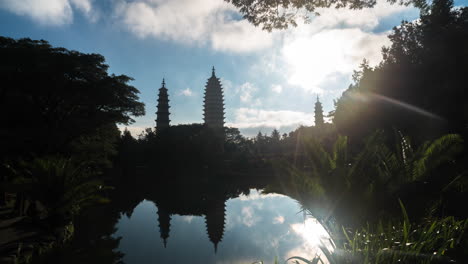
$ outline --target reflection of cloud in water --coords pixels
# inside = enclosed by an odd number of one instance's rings
[[[285,219],[284,217],[280,215],[281,216],[278,216],[274,218],[272,223],[275,224],[283,224],[285,220]]]
[[[324,241],[328,241],[330,237],[324,228],[316,219],[312,218],[307,218],[304,223],[300,223],[292,224],[291,228],[296,234],[301,235],[304,239],[306,241],[311,245],[316,246],[320,245]]]
[[[324,228],[315,219],[308,219],[304,222],[303,214],[298,214],[300,209],[296,201],[286,196],[273,194],[263,196],[256,191],[251,190],[251,195],[236,199],[230,200],[227,205],[228,209],[227,219],[226,244],[232,241],[235,243],[229,245],[230,252],[226,254],[225,260],[230,260],[226,263],[236,263],[240,255],[247,256],[251,256],[251,261],[238,262],[241,263],[251,263],[261,260],[265,263],[273,263],[275,256],[280,260],[285,260],[290,257],[297,256],[312,259],[318,251],[318,244],[322,237],[328,239],[328,235]]]
[[[183,221],[188,222],[186,223],[191,223],[194,217],[195,216],[191,215],[189,216],[183,216],[181,217]]]
[[[263,196],[251,189],[251,195],[236,199],[231,199],[226,202],[226,223],[223,239],[219,244],[218,253],[214,254],[213,245],[207,236],[205,218],[204,216],[172,215],[170,235],[166,249],[163,245],[160,236],[157,217],[157,209],[152,202],[144,201],[134,209],[134,213],[130,219],[124,217],[119,221],[117,236],[124,236],[119,247],[125,254],[124,261],[129,264],[144,263],[237,263],[252,263],[256,261],[262,261],[266,263],[274,263],[275,256],[281,262],[292,256],[299,256],[309,259],[313,258],[317,249],[317,242],[320,237],[327,234],[324,229],[312,219],[304,220],[297,202],[287,196],[271,194]]]
[[[256,215],[255,214],[253,207],[249,207],[251,206],[247,207],[243,207],[242,210],[242,223],[247,226],[250,227],[251,227],[257,223],[261,220],[261,217],[260,217]]]
[[[267,199],[273,197],[288,197],[283,195],[271,193],[272,194],[261,194],[260,191],[255,190],[251,190],[250,194],[248,195],[241,194],[236,200],[246,201],[250,200]]]
[[[330,236],[324,228],[316,219],[312,218],[308,218],[302,223],[297,223],[290,225],[291,230],[302,239],[303,243],[299,246],[294,248],[287,252],[286,256],[287,258],[295,256],[299,256],[303,257],[308,256],[310,258],[316,255],[323,256],[323,254],[319,248],[320,245],[326,246],[332,252],[332,247],[330,243]],[[326,259],[324,259],[325,263],[328,263]]]

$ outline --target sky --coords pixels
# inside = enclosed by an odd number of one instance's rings
[[[155,127],[157,94],[164,77],[168,89],[172,125],[203,122],[203,97],[204,87],[214,65],[223,87],[226,112],[225,117],[226,125],[239,128],[245,136],[254,136],[259,131],[270,134],[274,128],[285,134],[301,125],[309,126],[314,124],[314,104],[318,95],[326,114],[334,108],[333,103],[350,84],[352,74],[365,57],[373,66],[381,60],[381,47],[390,44],[388,37],[393,27],[399,25],[402,20],[412,21],[418,18],[420,11],[410,6],[391,5],[379,0],[374,8],[354,11],[343,9],[320,10],[321,16],[313,17],[310,23],[286,30],[269,33],[248,23],[230,3],[218,0],[0,0],[0,35],[13,38],[45,39],[52,45],[86,53],[98,53],[105,56],[110,73],[127,75],[135,79],[130,83],[140,91],[140,100],[146,104],[146,116],[135,118],[135,122],[127,127],[136,137],[144,128]]]

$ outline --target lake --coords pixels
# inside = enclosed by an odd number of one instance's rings
[[[121,237],[118,250],[124,253],[123,261],[128,264],[153,263],[252,263],[258,261],[266,263],[273,263],[276,257],[282,262],[291,256],[301,256],[309,259],[313,258],[318,251],[318,246],[321,241],[328,242],[329,236],[323,227],[313,218],[309,216],[305,217],[298,202],[286,196],[277,194],[262,194],[257,190],[251,188],[248,195],[242,194],[237,197],[228,199],[201,199],[202,201],[180,199],[176,196],[166,200],[154,202],[146,199],[140,202],[129,216],[122,214],[116,225],[117,230],[112,237]]]

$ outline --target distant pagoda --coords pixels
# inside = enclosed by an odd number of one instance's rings
[[[170,120],[169,119],[169,102],[167,89],[165,86],[165,82],[164,78],[162,82],[162,86],[159,90],[158,101],[156,116],[157,114],[156,125],[156,129],[160,131],[161,130],[169,127]]]
[[[321,102],[320,103],[319,98],[317,95],[317,100],[315,104],[315,125],[316,127],[320,127],[323,126],[324,123],[323,110]]]
[[[223,93],[220,81],[215,75],[215,70],[213,66],[212,71],[212,76],[209,78],[205,87],[204,100],[204,122],[208,127],[212,128],[216,131],[221,131],[223,134],[224,122],[224,102]]]

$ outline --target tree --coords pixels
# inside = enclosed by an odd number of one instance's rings
[[[297,26],[297,18],[302,19],[306,22],[309,22],[311,15],[319,15],[318,8],[343,8],[356,9],[371,8],[375,6],[376,2],[375,0],[332,0],[324,1],[302,0],[287,0],[275,1],[253,0],[248,1],[242,0],[225,0],[238,8],[244,19],[246,19],[255,26],[261,25],[263,30],[271,31],[274,29],[286,29],[290,26]],[[418,7],[425,7],[425,0],[386,0],[393,4],[398,2],[400,4],[407,5],[412,4]]]
[[[278,144],[281,138],[279,131],[276,129],[274,129],[271,134],[271,140],[272,142],[277,144],[277,142]]]
[[[338,101],[334,117],[334,122],[340,132],[355,138],[361,138],[377,129],[384,129],[392,133],[394,127],[422,143],[425,139],[433,139],[447,133],[458,133],[467,135],[468,111],[466,102],[465,88],[468,81],[468,54],[465,49],[468,44],[468,8],[453,9],[453,2],[449,0],[435,0],[432,5],[421,13],[421,18],[413,22],[404,22],[399,27],[395,27],[389,37],[392,42],[391,46],[383,49],[383,61],[374,68],[364,65],[356,76],[355,81]]]
[[[83,137],[87,137],[99,134],[99,129],[113,125],[115,130],[115,123],[127,124],[133,122],[132,116],[139,116],[144,114],[144,104],[138,101],[138,90],[127,83],[133,79],[124,75],[109,75],[107,71],[108,67],[105,63],[104,57],[98,54],[86,54],[61,48],[54,48],[47,41],[41,40],[22,39],[16,40],[0,36],[0,77],[2,81],[0,88],[0,110],[2,114],[0,118],[0,157],[53,154],[59,152],[70,153],[70,144]]]

